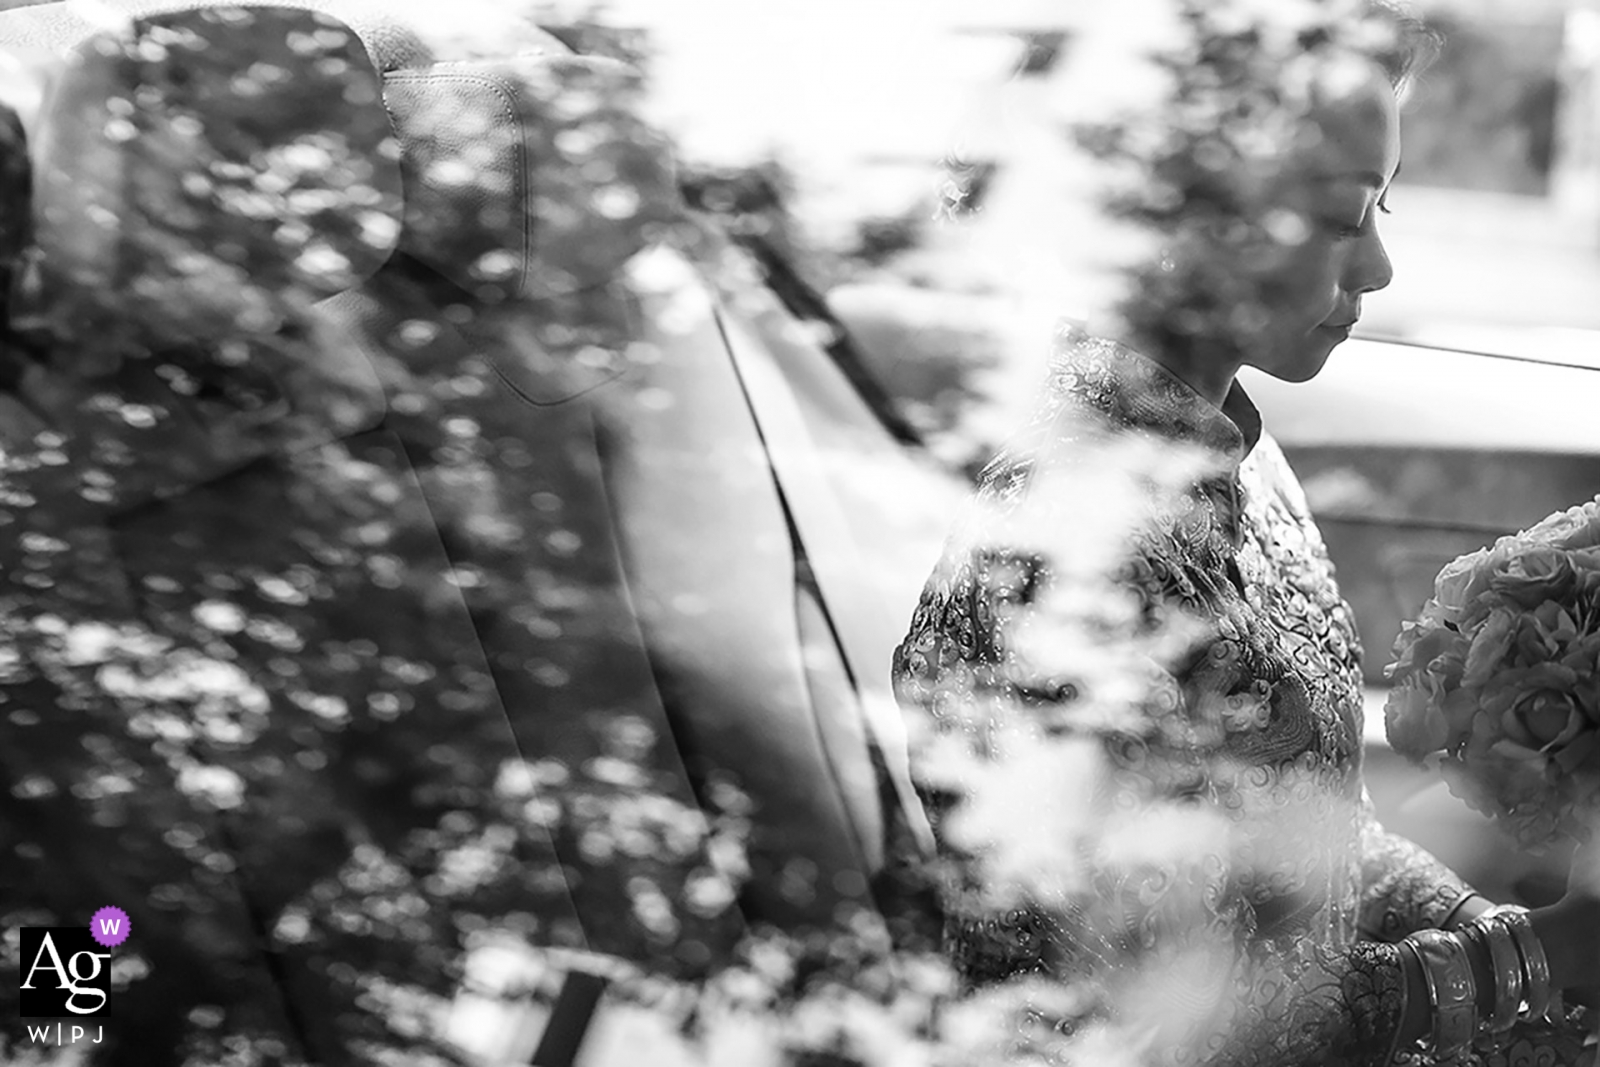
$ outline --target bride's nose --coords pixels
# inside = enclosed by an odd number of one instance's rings
[[[1342,286],[1348,293],[1359,294],[1380,290],[1388,286],[1393,278],[1393,267],[1382,239],[1375,230],[1361,236],[1346,267]]]

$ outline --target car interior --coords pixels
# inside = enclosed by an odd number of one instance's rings
[[[9,289],[0,394],[3,622],[19,651],[0,658],[0,767],[16,782],[0,831],[25,862],[0,870],[0,913],[73,921],[112,901],[133,913],[139,949],[162,982],[134,982],[114,1000],[121,1043],[104,1062],[137,1064],[186,1040],[169,1004],[216,1003],[294,1039],[305,1062],[348,1063],[363,1031],[342,960],[389,980],[459,971],[460,930],[504,926],[547,955],[555,978],[524,1061],[550,1067],[573,1064],[616,962],[677,978],[705,975],[753,928],[806,937],[885,909],[892,853],[932,847],[887,679],[891,655],[965,487],[928,456],[848,328],[769,244],[721,233],[684,201],[668,143],[637,116],[640,74],[553,26],[489,46],[440,41],[381,4],[356,0],[112,0],[92,7],[59,1],[0,12],[0,279]],[[1589,492],[1596,458],[1564,439],[1485,451],[1379,404],[1361,387],[1374,363],[1416,358],[1416,386],[1502,400],[1511,386],[1405,346],[1358,341],[1312,392],[1251,385],[1301,476],[1367,640],[1367,683],[1379,692],[1387,643],[1447,561]],[[1496,896],[1536,903],[1561,891],[1543,868],[1508,864],[1477,826],[1466,834],[1394,753],[1373,747],[1368,772],[1384,817]],[[128,783],[120,793],[48,782],[33,772],[67,751]],[[1576,371],[1548,386],[1584,431],[1594,385]],[[698,912],[664,915],[658,902],[693,885],[733,887]],[[489,853],[494,872],[449,875],[440,858]],[[388,909],[378,925],[353,913],[337,884]],[[725,834],[748,840],[747,855],[724,854]],[[553,811],[549,783],[575,802]],[[295,936],[303,918],[329,935]]]
[[[826,930],[872,902],[891,833],[922,848],[929,834],[905,769],[905,738],[882,679],[903,622],[890,613],[930,560],[865,561],[857,534],[875,522],[903,522],[877,487],[841,480],[826,455],[871,458],[883,479],[945,488],[732,246],[685,255],[683,214],[666,149],[622,107],[634,76],[622,63],[575,54],[553,34],[506,55],[446,55],[376,6],[120,3],[111,26],[59,2],[0,13],[0,48],[48,73],[48,92],[14,101],[33,174],[29,246],[8,313],[26,364],[12,402],[53,447],[20,477],[39,506],[7,508],[20,538],[9,571],[32,611],[98,612],[171,658],[193,650],[199,706],[224,671],[251,697],[211,744],[114,737],[106,745],[140,766],[136,793],[169,794],[187,814],[185,849],[215,856],[204,927],[230,948],[225,969],[196,938],[197,915],[171,900],[137,908],[153,968],[178,983],[121,999],[133,1041],[172,1045],[161,1000],[209,988],[217,1000],[290,1016],[312,1062],[340,1061],[324,957],[275,935],[270,924],[324,876],[362,857],[416,851],[464,793],[493,791],[505,763],[566,768],[614,806],[647,801],[749,823],[749,869],[736,904],[691,927],[652,925],[621,868],[587,852],[582,834],[524,819],[521,842],[555,874],[503,908],[534,913],[531,939],[577,962],[532,1063],[570,1063],[603,983],[581,963],[611,957],[679,975],[702,972],[749,925]],[[98,825],[72,796],[29,798],[15,817],[37,840],[37,861],[6,885],[16,907],[66,915],[185,880],[182,855],[128,847],[127,825]],[[14,706],[85,708],[86,681],[37,671],[6,685]],[[60,745],[97,724],[92,713],[7,726],[6,759],[24,767],[45,731]],[[60,875],[89,841],[102,864],[69,884]],[[127,701],[153,710],[162,690],[147,679]],[[226,783],[194,805],[199,769]],[[37,537],[73,547],[41,560]],[[680,866],[708,862],[688,844]]]

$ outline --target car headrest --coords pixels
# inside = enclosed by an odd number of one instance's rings
[[[65,57],[31,125],[35,279],[18,298],[62,340],[121,338],[146,347],[219,341],[245,331],[270,328],[275,306],[286,299],[302,303],[350,288],[379,269],[397,246],[402,210],[399,152],[382,100],[382,77],[356,35],[338,20],[319,12],[283,7],[211,7],[140,16],[116,28],[103,28],[64,48],[60,39],[51,46]]]
[[[484,302],[562,295],[604,283],[652,239],[653,228],[676,220],[680,204],[672,163],[664,141],[639,118],[640,74],[628,65],[609,59],[547,53],[443,64],[385,75],[385,95],[403,150],[407,203],[401,248]]]
[[[376,70],[382,73],[402,68],[429,65],[442,57],[412,28],[391,16],[391,6],[371,0],[100,0],[92,6],[64,2],[44,3],[0,12],[0,43],[8,49],[55,55],[63,53],[114,24],[125,24],[137,20],[153,20],[207,8],[265,7],[316,11],[333,17],[356,33]]]
[[[621,62],[575,55],[555,36],[505,14],[487,18],[514,56],[484,59],[486,32],[452,34],[440,18],[424,32],[372,0],[276,0],[273,7],[310,9],[332,15],[355,31],[371,67],[383,75],[384,95],[402,151],[405,180],[403,250],[483,301],[493,301],[584,288],[605,280],[649,240],[651,223],[673,218],[679,204],[673,168],[662,140],[638,119],[639,73]],[[0,45],[59,53],[98,29],[74,5],[55,3],[0,13]],[[149,21],[213,6],[220,0],[110,0],[95,8]]]

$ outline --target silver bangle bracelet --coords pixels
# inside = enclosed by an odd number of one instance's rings
[[[1461,936],[1438,930],[1424,929],[1408,935],[1404,940],[1416,953],[1422,963],[1425,982],[1433,1015],[1433,1043],[1435,1054],[1442,1058],[1451,1058],[1469,1046],[1478,1028],[1476,985],[1465,943]]]
[[[1481,943],[1487,955],[1494,982],[1494,998],[1491,1016],[1484,1024],[1487,1031],[1494,1034],[1506,1033],[1514,1026],[1523,1002],[1525,983],[1521,955],[1512,932],[1503,920],[1490,917],[1480,917],[1463,926],[1463,931]]]
[[[1544,1018],[1549,1011],[1552,992],[1550,971],[1547,956],[1532,926],[1527,909],[1516,905],[1499,905],[1485,913],[1483,918],[1494,918],[1503,923],[1513,936],[1520,956],[1524,980],[1524,997],[1526,1004],[1526,1017],[1535,1020]]]

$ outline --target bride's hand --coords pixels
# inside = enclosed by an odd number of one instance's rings
[[[1600,986],[1600,836],[1575,851],[1566,894],[1554,905],[1534,911],[1530,916],[1550,962],[1552,985],[1558,988],[1590,988]]]

